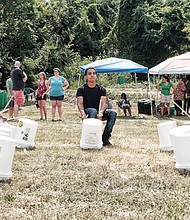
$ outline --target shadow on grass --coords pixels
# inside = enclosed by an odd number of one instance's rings
[[[190,170],[184,169],[176,169],[180,175],[187,177],[190,177]]]
[[[2,178],[1,180],[0,178],[0,183],[7,184],[11,185],[10,184],[12,183],[12,179],[11,178],[5,179],[7,178]]]
[[[131,120],[138,119],[145,119],[145,117],[143,116],[117,116],[117,119],[124,119],[128,120],[133,119]]]

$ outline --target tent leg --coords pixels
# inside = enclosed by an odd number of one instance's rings
[[[79,74],[78,83],[78,88],[80,86],[80,82],[81,74]]]
[[[148,96],[151,102],[151,116],[153,116],[153,105],[151,99],[152,98],[151,95],[150,90],[151,92],[150,80],[150,76],[148,71],[148,81],[147,94],[147,98]]]

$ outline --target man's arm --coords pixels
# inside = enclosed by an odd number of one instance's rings
[[[107,100],[106,96],[101,96],[99,106],[99,110],[97,111],[99,111],[97,115],[97,118],[101,120],[102,120],[102,117],[104,112],[106,108],[106,98]]]
[[[10,98],[11,97],[10,88],[9,86],[6,86],[7,90],[8,97]]]
[[[23,70],[23,74],[26,76],[23,78],[22,77],[23,82],[26,82],[27,80],[27,76],[25,72]]]
[[[106,107],[106,100],[107,100],[106,96],[101,96],[100,100],[99,113],[102,112],[103,113],[105,111]]]
[[[82,96],[78,96],[77,99],[77,103],[78,109],[81,115],[82,120],[83,119],[87,118],[87,116],[84,110],[83,99],[83,97]]]

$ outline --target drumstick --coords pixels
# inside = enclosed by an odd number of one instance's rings
[[[99,106],[99,110],[98,115],[100,113],[101,109],[101,97],[100,99]]]
[[[184,113],[190,118],[190,115],[185,111],[173,100],[173,103]]]

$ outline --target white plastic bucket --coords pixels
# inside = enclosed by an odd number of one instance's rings
[[[11,129],[3,126],[0,126],[0,133],[5,134],[7,136],[8,134],[8,137],[11,137]]]
[[[11,138],[15,138],[16,137],[16,133],[17,127],[9,124],[7,123],[0,123],[0,127],[3,127],[11,129],[11,133],[10,136]]]
[[[3,179],[7,179],[11,177],[12,175],[12,170],[11,172],[12,166],[12,164],[15,150],[16,140],[12,138],[4,136],[0,136],[0,180]]]
[[[37,131],[38,123],[32,120],[23,118],[20,118],[18,123],[17,126],[16,139],[18,143],[17,147],[20,148],[25,148],[34,147],[35,143],[34,141],[35,139],[36,133]]]
[[[9,137],[11,136],[9,134],[4,132],[0,132],[0,136],[4,136]]]
[[[179,169],[190,169],[190,137],[190,133],[184,133],[182,134],[177,134],[174,136],[175,140],[175,150],[176,162],[175,167]]]
[[[169,133],[170,131],[171,130],[177,126],[175,121],[169,121],[165,122],[157,124],[157,127],[159,139],[160,145],[159,145],[161,149],[161,150],[168,151],[169,151],[173,150],[171,141]]]
[[[90,149],[88,148],[95,149],[101,149],[102,147],[102,121],[98,119],[92,118],[88,118],[90,119],[84,119],[82,125],[82,136],[80,142],[80,147],[84,149]]]
[[[186,133],[190,133],[190,125],[182,125],[184,126],[179,126],[175,128],[172,129],[172,131],[171,129],[169,133],[172,145],[174,152],[174,158],[176,158],[175,155],[175,135],[180,134]]]

